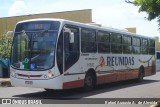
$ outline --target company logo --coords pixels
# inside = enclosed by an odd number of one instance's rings
[[[99,61],[99,65],[102,67],[105,66],[106,63],[104,58],[105,57],[101,56]]]
[[[102,56],[101,56],[99,61],[99,65],[100,67],[109,66],[123,66],[134,65],[135,61],[134,63],[134,57],[128,57],[114,56],[110,56],[106,57],[106,59]]]

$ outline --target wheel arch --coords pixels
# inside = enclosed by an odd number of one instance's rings
[[[92,74],[94,76],[95,80],[96,83],[97,79],[97,76],[95,70],[92,68],[88,69],[88,71],[86,72],[86,76],[88,74]]]
[[[139,68],[139,75],[141,71],[142,72],[144,76],[145,72],[145,69],[143,65],[142,64]]]

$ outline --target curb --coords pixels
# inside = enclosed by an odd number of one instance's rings
[[[12,86],[10,80],[11,79],[0,79],[0,87],[11,87]]]

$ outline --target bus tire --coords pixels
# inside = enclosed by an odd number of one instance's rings
[[[84,81],[84,91],[88,92],[89,91],[93,90],[96,84],[96,79],[93,73],[91,72],[90,72],[86,74]]]
[[[138,77],[137,81],[138,79],[138,82],[142,82],[144,77],[144,67],[141,66],[139,69],[139,73]]]

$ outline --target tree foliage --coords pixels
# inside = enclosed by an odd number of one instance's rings
[[[146,12],[148,14],[147,19],[150,21],[157,18],[158,20],[158,24],[160,29],[160,0],[136,0],[132,1],[128,0],[124,0],[128,3],[130,3],[134,4],[134,5],[139,7],[139,12]]]
[[[5,34],[7,33],[3,33],[0,37],[0,58],[9,58],[10,57],[11,45],[12,41],[12,37],[8,37],[6,38]]]

